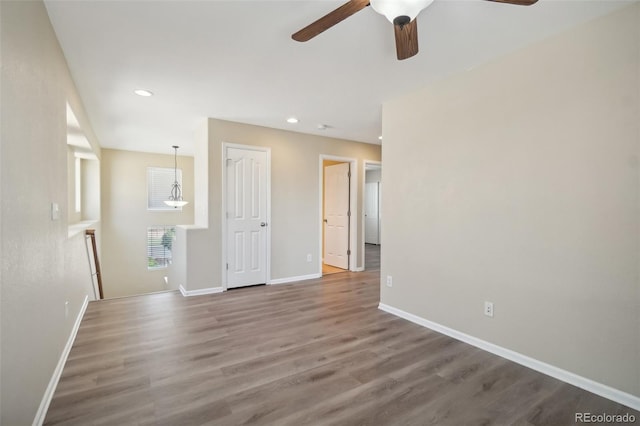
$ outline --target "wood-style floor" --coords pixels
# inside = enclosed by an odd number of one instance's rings
[[[338,273],[346,272],[347,270],[323,263],[322,266],[322,276]]]
[[[220,294],[185,298],[173,292],[94,302],[89,305],[49,409],[45,424],[108,425],[229,425],[252,424],[293,425],[573,425],[575,412],[619,414],[632,413],[640,420],[640,413],[376,309],[379,299],[379,270],[372,267],[361,273],[346,272],[300,283],[239,289]],[[367,246],[369,266],[379,264],[376,246]]]

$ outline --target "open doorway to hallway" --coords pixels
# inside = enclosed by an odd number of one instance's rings
[[[354,209],[352,205],[355,196],[352,185],[354,177],[355,161],[347,158],[321,156],[321,181],[322,185],[321,214],[322,239],[321,244],[321,267],[322,275],[334,274],[351,270],[355,265],[355,259],[352,253],[352,240],[355,234],[356,227],[352,225],[352,213]]]
[[[349,236],[350,232],[349,219],[350,213],[349,209],[350,203],[350,180],[351,174],[349,162],[324,159],[323,164],[323,239],[322,262],[322,274],[326,275],[335,273],[344,272],[349,269]]]
[[[365,168],[364,197],[363,201],[364,207],[364,239],[365,247],[364,251],[365,261],[365,270],[380,267],[381,227],[381,219],[382,217],[380,212],[382,189],[381,173],[382,171],[382,163],[375,161],[364,161]]]

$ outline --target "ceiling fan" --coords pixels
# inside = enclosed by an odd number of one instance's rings
[[[398,60],[404,60],[418,54],[417,15],[431,4],[434,0],[351,0],[292,35],[293,39],[300,42],[306,42],[352,15],[370,5],[377,12],[385,16],[394,25],[397,56]],[[539,0],[486,0],[496,2],[527,6],[535,3]]]

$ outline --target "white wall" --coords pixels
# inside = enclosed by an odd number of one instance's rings
[[[381,302],[432,321],[526,355],[640,397],[639,163],[640,149],[640,11],[638,3],[620,11],[385,104],[383,111],[384,186],[403,190],[387,191],[383,200],[385,254],[382,259],[382,276],[393,275],[393,289],[381,285]],[[487,299],[495,304],[495,318],[483,317],[483,302]]]
[[[96,155],[100,158],[100,148],[88,122],[43,4],[39,1],[15,2],[1,1],[0,5],[1,99],[0,137],[1,205],[1,262],[0,318],[1,322],[0,367],[1,410],[0,423],[4,425],[26,425],[32,423],[86,297],[93,298],[93,293],[84,235],[80,232],[68,237],[68,196],[67,175],[66,106],[69,101]],[[54,201],[60,206],[60,220],[51,220],[50,207]],[[69,308],[65,314],[65,301]]]
[[[178,166],[182,171],[182,182],[183,198],[190,202],[180,210],[156,211],[147,210],[147,167],[174,168],[174,156],[169,154],[157,154],[108,149],[102,149],[102,251],[101,266],[105,298],[118,297],[168,290],[163,277],[168,276],[168,268],[147,269],[147,227],[169,225],[192,224],[194,219],[194,188],[193,157],[178,156]]]
[[[271,183],[271,279],[283,279],[319,273],[320,220],[319,189],[319,164],[321,154],[358,159],[358,188],[362,187],[364,180],[363,159],[380,161],[380,146],[224,121],[210,118],[208,127],[209,207],[208,228],[185,230],[188,252],[178,257],[187,259],[188,265],[173,265],[177,279],[186,279],[187,283],[179,282],[189,291],[212,287],[220,287],[222,283],[221,261],[222,257],[221,229],[222,177],[222,142],[271,147],[272,168]],[[362,206],[362,194],[359,194],[356,214],[361,218]],[[357,231],[358,248],[363,242],[363,230],[361,225]],[[356,266],[363,266],[363,253],[357,253]],[[177,240],[177,251],[185,249],[184,244]],[[312,253],[313,261],[308,263],[305,256]]]
[[[382,175],[382,170],[378,168],[370,170],[366,170],[365,175],[365,183],[378,183],[378,206],[380,206],[382,198],[382,187],[381,183]],[[378,226],[377,224],[378,231],[377,235],[372,238],[366,238],[365,241],[369,243],[375,243],[380,245],[382,242],[380,232],[381,227],[382,217],[380,213],[380,209],[378,209]],[[366,199],[366,192],[365,197]]]

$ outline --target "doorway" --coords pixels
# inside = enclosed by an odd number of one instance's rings
[[[229,144],[224,144],[224,184],[223,217],[225,234],[223,251],[224,255],[223,272],[226,289],[262,284],[266,284],[269,278],[270,246],[269,210],[270,200],[270,150],[266,148]]]
[[[382,218],[380,206],[381,206],[382,188],[382,163],[375,161],[364,161],[365,172],[364,193],[364,243],[365,269],[372,269],[379,268],[380,263],[381,233],[381,222]]]
[[[320,214],[321,222],[321,245],[320,249],[321,257],[320,268],[322,275],[337,273],[355,269],[354,242],[356,225],[354,224],[356,207],[354,203],[355,199],[355,169],[358,165],[354,159],[328,156],[320,156],[321,208]]]
[[[364,197],[365,205],[364,211],[365,219],[365,243],[368,244],[380,245],[380,217],[379,213],[380,207],[379,201],[380,189],[380,183],[376,181],[377,182],[365,182],[365,193]]]

